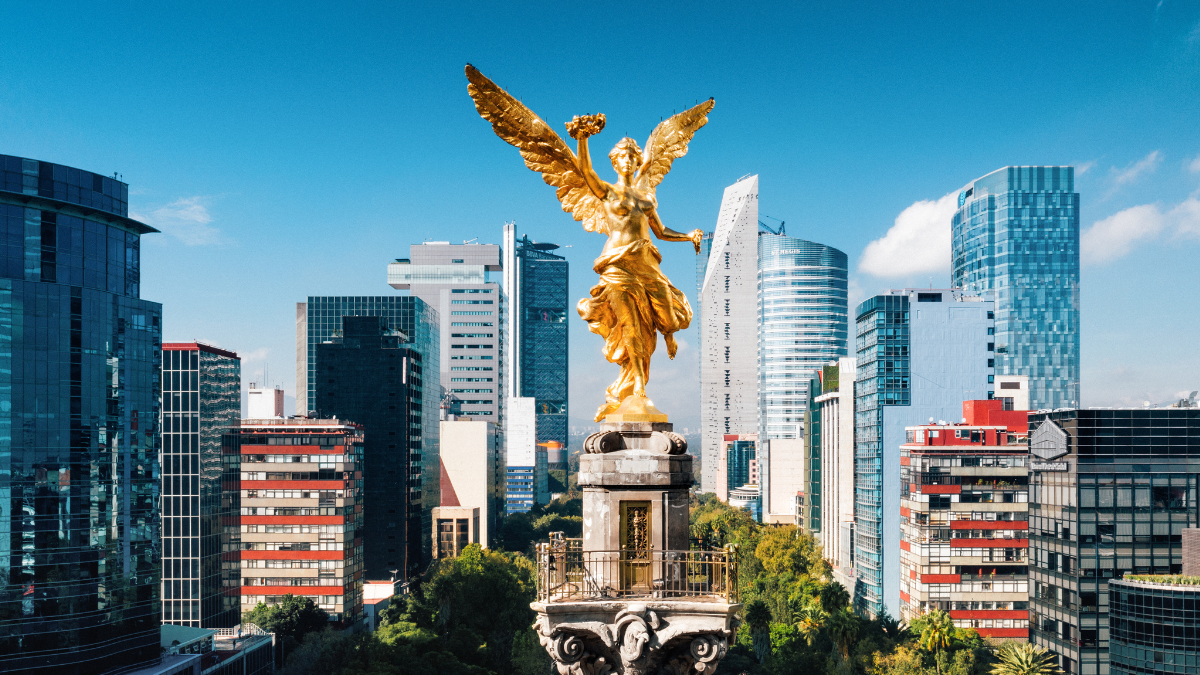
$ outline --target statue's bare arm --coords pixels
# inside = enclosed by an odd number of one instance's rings
[[[577,140],[578,151],[577,156],[579,172],[590,190],[597,198],[605,199],[610,186],[598,176],[592,165],[588,144],[588,136],[584,133],[579,133]]]
[[[700,244],[704,231],[697,229],[685,234],[669,229],[661,222],[656,209],[649,212],[649,222],[652,230],[657,238],[663,241],[675,242],[690,241],[694,244],[697,254],[700,252]]]

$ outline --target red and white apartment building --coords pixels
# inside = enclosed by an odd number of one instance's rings
[[[974,628],[983,638],[1026,641],[1029,635],[1028,526],[1028,410],[1004,410],[1005,402],[998,400],[965,401],[963,423],[939,422],[906,428],[906,442],[900,449],[901,489],[901,618],[908,620],[934,609],[946,610],[957,627]]]
[[[344,628],[354,627],[364,618],[362,525],[363,521],[362,480],[363,426],[335,419],[242,419],[240,430],[241,465],[240,470],[241,604],[244,613],[260,602],[275,604],[285,595],[307,596],[330,615],[330,621]]]

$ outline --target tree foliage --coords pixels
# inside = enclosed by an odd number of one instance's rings
[[[992,675],[1054,675],[1061,672],[1053,660],[1053,656],[1045,649],[1039,646],[1027,643],[1018,643],[1009,641],[1003,644],[997,653],[998,662],[991,670]]]

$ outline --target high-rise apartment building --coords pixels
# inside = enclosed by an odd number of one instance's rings
[[[504,514],[504,484],[506,472],[502,462],[503,451],[501,434],[494,423],[481,420],[446,420],[441,422],[440,488],[440,505],[433,510],[434,555],[439,558],[456,556],[467,544],[476,543],[489,548],[498,534],[499,517]]]
[[[899,510],[886,506],[900,503],[899,449],[905,439],[905,428],[934,420],[954,420],[961,415],[961,401],[992,398],[994,355],[993,316],[994,304],[990,298],[957,290],[903,289],[872,297],[859,305],[856,316],[855,439],[855,536],[854,567],[856,579],[855,607],[875,617],[886,607],[893,615],[899,610]]]
[[[821,393],[813,401],[820,406],[821,421],[819,442],[822,483],[819,501],[821,512],[820,540],[825,557],[832,563],[834,579],[848,589],[854,589],[854,545],[855,489],[854,399],[856,368],[856,358],[847,356],[823,367],[821,373]]]
[[[901,525],[900,558],[900,618],[907,621],[935,609],[946,611],[957,628],[972,628],[982,636],[995,641],[1028,639],[1028,464],[1027,411],[1004,411],[1001,400],[964,401],[963,410],[965,422],[929,424],[909,427],[900,453],[901,485],[899,508]]]
[[[699,309],[701,404],[701,489],[706,492],[716,492],[718,488],[717,474],[723,440],[726,435],[758,434],[758,354],[757,280],[758,176],[748,176],[725,189],[701,287]]]
[[[252,610],[258,603],[277,604],[287,594],[307,597],[329,614],[330,622],[341,628],[356,628],[363,621],[363,581],[364,512],[371,508],[363,500],[363,428],[357,424],[331,419],[244,419],[240,425],[241,571],[240,599],[243,612]]]
[[[1108,581],[1135,574],[1178,574],[1184,565],[1183,529],[1198,526],[1200,478],[1200,415],[1195,407],[1129,409],[1077,409],[1030,414],[1030,517],[1031,641],[1054,652],[1065,672],[1108,675],[1110,638],[1127,648],[1128,636],[1109,634],[1113,607]],[[1139,655],[1123,650],[1113,663],[1127,664]],[[1116,616],[1129,618],[1121,609]]]
[[[958,208],[952,220],[953,286],[972,292],[993,292],[995,297],[995,372],[999,375],[1028,375],[1032,410],[1078,406],[1080,371],[1080,305],[1079,282],[1080,259],[1079,194],[1075,191],[1073,166],[1012,166],[1002,168],[967,184],[959,194]]]
[[[366,428],[362,461],[365,535],[363,553],[364,570],[367,578],[387,578],[397,569],[402,578],[415,574],[432,555],[428,537],[433,506],[423,507],[427,500],[439,501],[439,445],[425,444],[421,434],[425,417],[436,414],[422,408],[426,387],[437,387],[432,381],[426,382],[424,355],[408,343],[406,335],[384,325],[384,318],[375,316],[345,316],[341,335],[317,346],[315,406],[324,415],[355,422]]]
[[[760,438],[803,438],[803,418],[808,410],[809,381],[824,364],[847,354],[847,256],[837,249],[813,242],[770,232],[759,232],[758,237],[758,357]]]
[[[570,310],[568,295],[569,266],[565,258],[550,252],[558,248],[556,244],[530,241],[527,236],[516,239],[514,223],[504,225],[504,288],[507,298],[506,332],[507,336],[506,359],[508,396],[531,397],[536,400],[537,443],[557,443],[565,447],[567,441],[568,387],[568,317]]]
[[[0,263],[0,513],[0,672],[90,674],[158,659],[160,651],[159,412],[161,304],[140,299],[140,236],[157,230],[128,217],[128,185],[118,180],[50,162],[0,155],[0,227],[6,245]]]
[[[388,265],[388,284],[394,288],[409,291],[410,295],[421,299],[437,312],[441,360],[426,359],[430,365],[437,364],[440,369],[439,383],[450,398],[452,412],[460,415],[485,418],[502,425],[505,386],[504,351],[505,304],[504,291],[491,274],[502,270],[501,249],[495,244],[468,244],[454,245],[444,241],[410,245],[410,256]]]
[[[241,577],[237,568],[239,496],[236,486],[239,474],[238,427],[240,423],[241,362],[236,353],[195,342],[162,344],[162,404],[161,408],[162,450],[162,498],[161,521],[162,543],[162,622],[199,628],[230,628],[240,623],[240,606],[236,592]]]

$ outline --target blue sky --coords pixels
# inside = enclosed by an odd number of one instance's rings
[[[498,241],[506,219],[534,239],[570,245],[573,297],[584,297],[594,278],[589,265],[603,243],[561,212],[551,190],[475,115],[461,68],[469,60],[557,128],[576,113],[605,112],[609,127],[595,142],[604,150],[625,133],[643,140],[661,117],[713,95],[717,108],[658,192],[663,219],[672,229],[713,228],[723,187],[750,172],[761,176],[761,213],[788,221],[788,233],[842,248],[852,260],[852,302],[891,287],[948,283],[948,234],[944,197],[975,178],[1007,164],[1075,164],[1085,236],[1082,281],[1082,396],[1087,406],[1162,401],[1200,385],[1196,303],[1200,277],[1200,2],[1154,1],[1100,3],[825,3],[740,6],[727,3],[617,4],[508,3],[491,7],[444,3],[436,10],[391,3],[4,3],[0,8],[0,151],[123,176],[131,187],[131,210],[164,232],[143,242],[143,296],[163,303],[166,340],[206,340],[244,355],[244,380],[259,379],[267,362],[271,380],[294,392],[294,303],[311,294],[386,294],[385,265],[422,239]],[[687,331],[678,361],[656,358],[651,394],[682,428],[698,423],[694,331]],[[616,371],[599,357],[600,341],[580,321],[572,324],[572,417],[588,419]],[[692,298],[696,261],[688,245],[663,245],[666,272]]]

